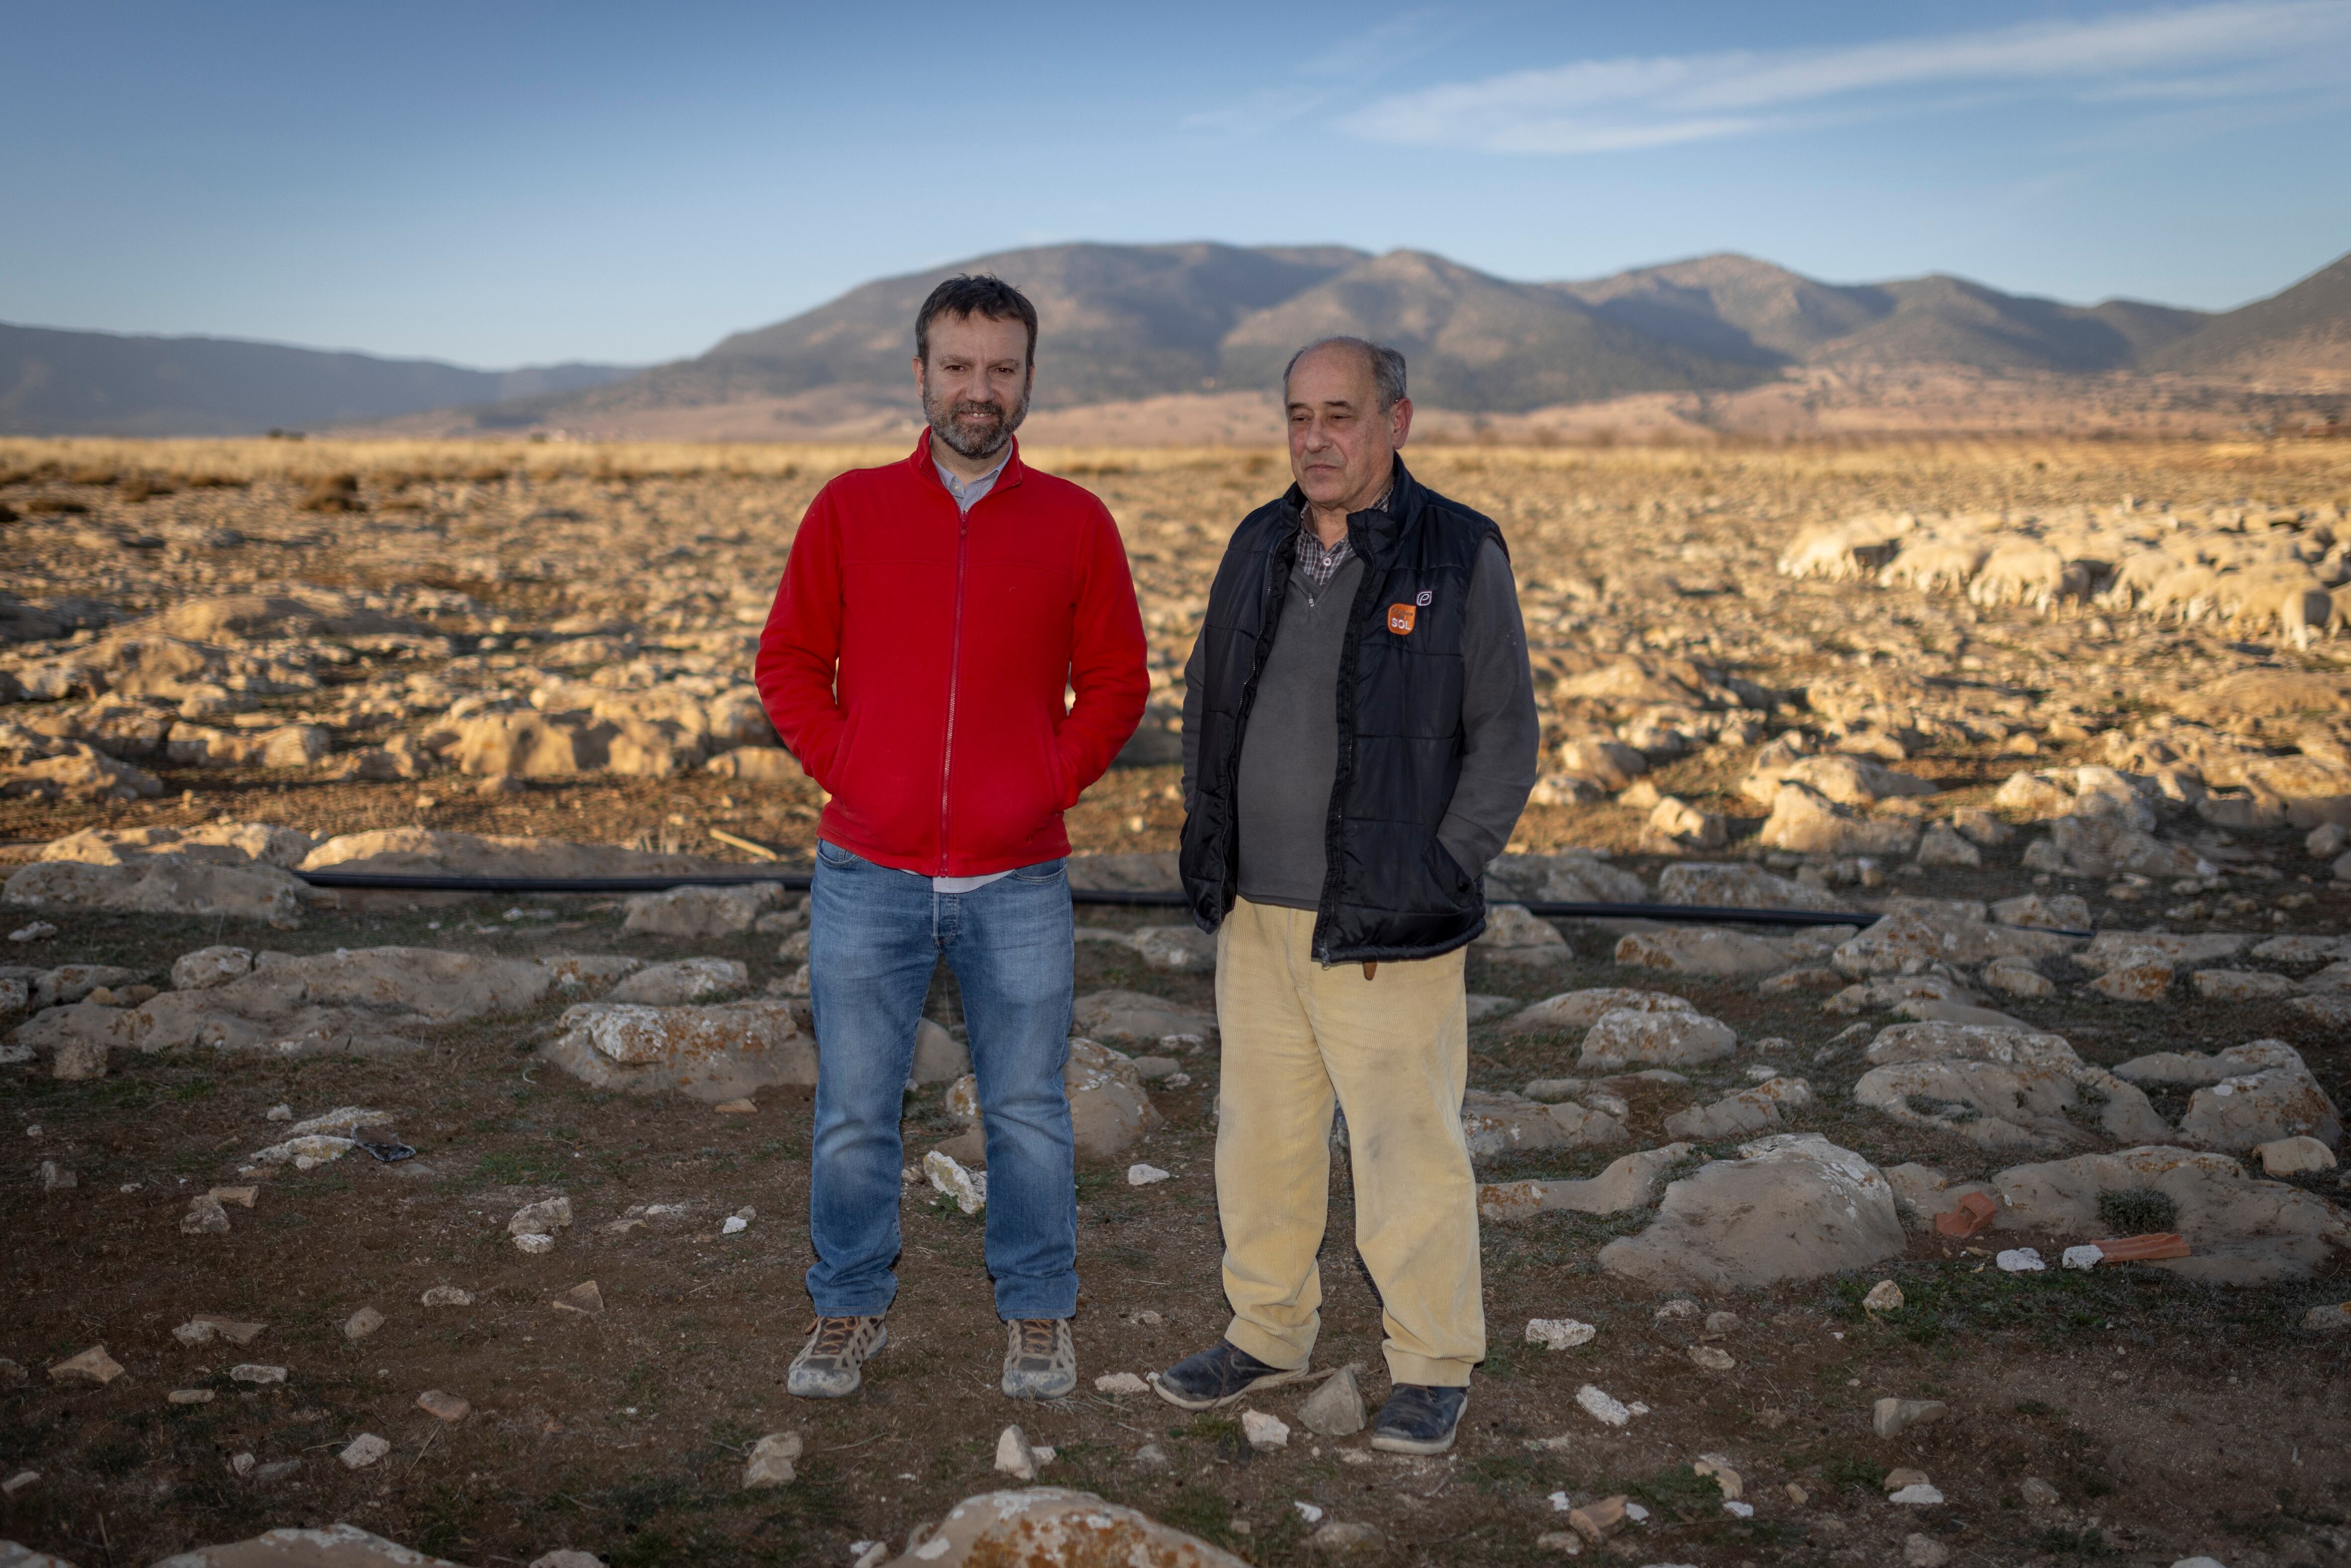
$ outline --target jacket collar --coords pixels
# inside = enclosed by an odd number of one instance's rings
[[[1348,518],[1349,531],[1360,554],[1384,558],[1421,509],[1425,493],[1397,455],[1393,459],[1391,484],[1384,507],[1351,512]],[[1301,487],[1294,482],[1282,497],[1302,528],[1308,516],[1306,501]]]
[[[946,491],[936,472],[931,446],[935,433],[926,425],[920,434],[908,461],[919,483],[926,484],[945,495]],[[996,482],[995,490],[1001,490],[1016,486],[1021,482],[1026,471],[1016,435],[1009,441],[1009,451]]]

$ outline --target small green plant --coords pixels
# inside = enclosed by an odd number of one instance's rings
[[[1824,1459],[1818,1471],[1826,1482],[1840,1489],[1858,1490],[1873,1493],[1882,1492],[1886,1470],[1885,1466],[1865,1457],[1850,1455],[1835,1455]]]
[[[2179,1216],[2178,1203],[2168,1196],[2149,1187],[2107,1191],[2100,1195],[2098,1205],[2099,1220],[2118,1236],[2168,1231],[2175,1228]]]

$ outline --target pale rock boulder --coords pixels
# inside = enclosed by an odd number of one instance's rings
[[[1873,1065],[1853,1090],[1855,1102],[1904,1123],[1950,1131],[1988,1149],[2053,1152],[2078,1145],[2086,1136],[2069,1112],[2094,1116],[2105,1135],[2120,1143],[2166,1138],[2170,1133],[2140,1088],[2083,1061],[2062,1036],[1971,1024],[1923,1022],[1895,1026],[1880,1032],[1864,1055]]]
[[[1615,1118],[1573,1103],[1541,1103],[1514,1093],[1471,1091],[1466,1093],[1460,1115],[1465,1139],[1473,1159],[1535,1150],[1604,1147],[1627,1141],[1625,1128]]]
[[[2241,955],[2256,938],[2250,934],[2233,933],[2174,934],[2158,931],[2103,931],[2073,956],[2074,964],[2095,975],[2103,975],[2112,967],[2140,953],[2154,953],[2180,967],[2194,967]]]
[[[1777,778],[1767,789],[1753,775],[1741,785],[1742,791],[1761,804],[1777,805],[1778,786],[1791,782],[1806,787],[1832,802],[1851,807],[1869,807],[1886,800],[1921,797],[1938,792],[1939,787],[1928,780],[1891,768],[1869,758],[1835,754],[1800,757],[1776,771]]]
[[[277,865],[223,865],[172,853],[135,857],[129,864],[103,865],[74,862],[42,862],[23,866],[9,876],[0,896],[0,905],[23,909],[183,915],[258,921],[283,930],[300,925],[306,890],[301,881]]]
[[[1995,809],[2031,820],[2050,821],[2066,817],[2111,818],[2142,832],[2155,828],[2157,818],[2154,791],[2142,781],[2109,767],[2087,766],[2076,768],[2020,772],[2005,780],[1992,800]]]
[[[1860,977],[1894,973],[1929,963],[1970,967],[2001,957],[2042,958],[2065,953],[2078,943],[2050,932],[1991,925],[1951,910],[1921,904],[1901,907],[1837,946],[1830,961],[1845,973]]]
[[[290,827],[257,822],[214,822],[185,828],[162,826],[124,829],[88,829],[45,844],[38,860],[124,866],[152,855],[175,854],[192,861],[230,865],[246,865],[257,862],[289,869],[298,868],[316,845],[310,835]]]
[[[2027,957],[2010,956],[1996,959],[1986,965],[1981,973],[1982,982],[1990,988],[2017,997],[2040,998],[2054,996],[2057,986]]]
[[[625,901],[623,929],[648,935],[690,939],[726,936],[749,931],[764,905],[773,902],[777,892],[773,884],[691,885],[631,896]]]
[[[1634,747],[1595,735],[1569,739],[1560,746],[1556,754],[1558,768],[1562,773],[1589,780],[1609,794],[1622,791],[1648,771],[1647,759]]]
[[[0,763],[0,797],[17,797],[79,802],[125,802],[161,796],[163,785],[155,776],[81,743],[59,743],[51,754],[12,763]]]
[[[1698,1064],[1729,1057],[1736,1051],[1737,1036],[1728,1024],[1696,1012],[1636,1010],[1626,1009],[1603,1014],[1587,1033],[1579,1052],[1579,1065],[1585,1068],[1676,1067]]]
[[[1602,853],[1586,851],[1568,851],[1549,854],[1505,853],[1489,863],[1487,873],[1489,883],[1512,896],[1538,902],[1596,904],[1645,902],[1649,891],[1637,874],[1611,863]]]
[[[1696,1012],[1693,1005],[1684,998],[1668,993],[1622,988],[1600,988],[1562,993],[1534,1003],[1513,1014],[1502,1026],[1510,1034],[1545,1031],[1587,1030],[1605,1014],[1615,1011]]]
[[[222,731],[187,723],[175,724],[167,738],[166,752],[172,763],[183,767],[291,768],[310,767],[331,751],[331,735],[323,726],[290,725],[266,730]]]
[[[1499,904],[1489,907],[1484,931],[1470,944],[1470,949],[1489,961],[1531,967],[1565,962],[1573,956],[1568,943],[1555,926],[1517,905]]]
[[[1804,785],[1791,782],[1782,784],[1773,798],[1771,813],[1758,834],[1758,841],[1765,847],[1804,853],[1907,856],[1919,838],[1919,824],[1907,819],[1865,819]]]
[[[1582,1180],[1538,1180],[1483,1185],[1478,1189],[1480,1218],[1491,1222],[1504,1222],[1542,1212],[1561,1211],[1605,1215],[1655,1205],[1667,1173],[1692,1152],[1689,1144],[1677,1143],[1617,1157],[1597,1176]]]
[[[1216,1020],[1212,1015],[1140,992],[1114,989],[1093,992],[1074,999],[1073,1028],[1083,1037],[1113,1041],[1135,1041],[1154,1044],[1169,1036],[1191,1036],[1205,1040],[1216,1038]]]
[[[1916,862],[1922,866],[1943,868],[1976,868],[1981,865],[1981,851],[1949,823],[1930,823],[1924,831],[1915,853]]]
[[[909,1082],[916,1085],[952,1082],[969,1073],[972,1068],[967,1045],[933,1019],[924,1019],[917,1024]]]
[[[2260,1040],[2217,1054],[2245,1068],[2195,1090],[2179,1126],[2179,1138],[2191,1145],[2233,1153],[2248,1153],[2262,1145],[2294,1137],[2311,1137],[2331,1148],[2341,1143],[2342,1131],[2338,1110],[2296,1051],[2281,1040]]]
[[[2001,925],[2046,929],[2085,930],[2091,925],[2091,913],[2085,901],[2076,894],[2048,894],[2034,893],[1999,901],[1989,905],[1989,917]]]
[[[131,1009],[84,1002],[50,1010],[18,1030],[18,1041],[43,1051],[62,1051],[70,1040],[107,1050],[171,1051],[200,1046],[236,1053],[287,1057],[333,1052],[396,1056],[419,1048],[411,1030],[520,1010],[544,998],[553,979],[545,967],[533,962],[425,948],[385,947],[298,956],[266,951],[256,956],[250,971],[204,988],[166,991]]]
[[[1134,946],[1148,967],[1172,973],[1207,973],[1216,967],[1217,939],[1189,924],[1146,926],[1134,933]]]
[[[647,966],[623,978],[601,998],[609,1002],[669,1006],[699,1001],[713,996],[748,989],[748,970],[742,961],[705,956]]]
[[[29,998],[32,1008],[42,1009],[82,1000],[101,988],[110,989],[136,983],[143,973],[117,966],[68,964],[45,970],[33,978]]]
[[[800,781],[808,778],[794,756],[778,747],[751,746],[723,751],[706,760],[704,770],[716,776],[758,785],[784,785]]]
[[[2107,1234],[2097,1207],[2105,1193],[2152,1190],[2170,1198],[2179,1210],[2174,1228],[2193,1248],[2190,1258],[2144,1264],[2210,1282],[2249,1287],[2308,1277],[2351,1253],[2351,1218],[2325,1199],[2284,1184],[2251,1178],[2237,1160],[2220,1153],[2154,1145],[2004,1169],[1991,1180],[2001,1207],[1992,1223],[1994,1229],[2030,1229],[2083,1236]]]
[[[1678,925],[1628,932],[1619,939],[1613,955],[1617,964],[1671,972],[1711,976],[1745,976],[1774,973],[1826,953],[1853,934],[1852,926],[1810,927],[1788,936],[1763,936],[1716,926]]]
[[[299,869],[419,874],[439,873],[491,876],[568,877],[672,875],[741,871],[743,867],[706,858],[520,835],[484,835],[411,827],[348,833],[325,841],[305,858]]]
[[[2190,978],[2198,997],[2207,999],[2231,1001],[2252,1001],[2273,999],[2294,995],[2302,988],[2289,977],[2264,970],[2204,969],[2194,971]]]
[[[1780,1126],[1785,1113],[1813,1103],[1813,1097],[1809,1083],[1799,1078],[1778,1076],[1708,1105],[1678,1112],[1665,1118],[1665,1130],[1671,1139],[1692,1142],[1708,1142],[1759,1134]]]
[[[1866,1011],[1890,1009],[1910,1001],[1973,1002],[1979,998],[1962,983],[1940,974],[1924,971],[1915,974],[1886,974],[1845,987],[1822,1003],[1823,1012],[1849,1017]]]
[[[1665,867],[1658,875],[1656,903],[1712,908],[1818,910],[1834,913],[1841,908],[1835,895],[1823,889],[1778,875],[1750,862],[1684,862]]]
[[[814,1041],[799,1030],[790,1005],[770,998],[715,1005],[664,1007],[607,1002],[579,1003],[562,1014],[560,1033],[540,1049],[539,1055],[590,1086],[643,1093],[674,1091],[702,1103],[717,1104],[776,1086],[814,1086],[818,1075]]]
[[[2188,845],[2166,841],[2129,825],[2121,817],[2072,815],[2053,820],[2047,842],[2060,862],[2057,868],[2079,875],[2102,878],[2128,873],[2158,878],[2214,875],[2216,867]]]
[[[1658,800],[1646,821],[1643,836],[1645,846],[1669,852],[1719,851],[1729,841],[1728,820],[1719,814],[1703,811],[1677,796],[1666,796]]]
[[[1889,1184],[1869,1162],[1816,1134],[1779,1134],[1740,1146],[1740,1159],[1711,1162],[1667,1187],[1655,1222],[1639,1235],[1611,1241],[1597,1256],[1604,1271],[1651,1288],[1726,1291],[1767,1287],[1786,1280],[1806,1280],[1875,1264],[1902,1253],[1907,1245]]]
[[[585,990],[603,991],[645,967],[644,960],[632,956],[604,954],[558,954],[540,958],[540,964],[549,974],[554,989],[569,994]]]
[[[1979,1182],[1953,1182],[1943,1171],[1921,1164],[1908,1163],[1881,1170],[1891,1186],[1910,1229],[1932,1230],[1935,1216],[1955,1209],[1965,1196],[1975,1191],[1990,1198],[1993,1197],[1989,1184]]]
[[[337,1523],[322,1529],[287,1527],[273,1529],[249,1540],[193,1550],[161,1560],[153,1568],[460,1568],[447,1560],[414,1551],[348,1523]],[[387,1448],[381,1438],[365,1439]]]
[[[1118,1159],[1165,1120],[1150,1101],[1134,1061],[1123,1053],[1086,1038],[1072,1038],[1062,1078],[1070,1099],[1073,1132],[1079,1154],[1099,1159]]]
[[[1247,1568],[1242,1560],[1138,1511],[1084,1492],[1048,1487],[1030,1487],[977,1495],[957,1504],[937,1526],[919,1525],[910,1533],[904,1553],[890,1560],[884,1568],[991,1568],[1016,1563],[1048,1568],[1120,1564],[1138,1568]]]

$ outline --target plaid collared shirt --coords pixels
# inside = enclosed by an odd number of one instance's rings
[[[1317,594],[1327,588],[1332,577],[1354,554],[1351,535],[1344,535],[1334,544],[1325,547],[1320,539],[1310,511],[1302,517],[1296,559],[1299,567],[1302,569]],[[1388,497],[1384,492],[1367,510],[1383,509]]]

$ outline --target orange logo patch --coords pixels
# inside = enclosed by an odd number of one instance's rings
[[[1393,633],[1400,635],[1409,634],[1414,629],[1416,622],[1416,606],[1405,602],[1390,605],[1387,614],[1387,629]]]

